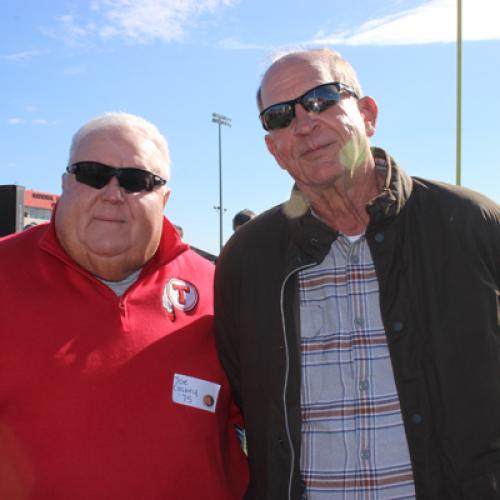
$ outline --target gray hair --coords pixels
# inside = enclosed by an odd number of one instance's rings
[[[288,51],[280,51],[273,59],[263,76],[257,92],[257,105],[260,113],[263,109],[262,96],[262,84],[271,69],[276,69],[285,62],[294,58],[304,58],[307,56],[317,56],[317,63],[322,64],[329,69],[332,79],[343,83],[351,88],[360,98],[362,95],[362,90],[355,71],[351,64],[345,60],[341,54],[335,50],[322,48],[316,49],[295,49]]]
[[[160,132],[156,126],[139,116],[123,112],[108,112],[103,115],[93,119],[85,124],[73,135],[69,155],[70,161],[75,153],[80,142],[89,135],[95,131],[121,127],[127,127],[136,129],[142,133],[154,143],[164,160],[165,176],[168,181],[170,174],[170,157],[168,144],[164,136]]]

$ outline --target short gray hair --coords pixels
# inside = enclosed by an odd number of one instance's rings
[[[167,181],[170,176],[170,157],[168,144],[164,136],[160,132],[156,126],[139,116],[123,112],[108,112],[101,116],[94,118],[85,124],[73,135],[69,155],[70,161],[75,153],[80,142],[86,137],[95,131],[121,127],[128,127],[137,129],[150,139],[157,148],[164,160],[165,174]]]

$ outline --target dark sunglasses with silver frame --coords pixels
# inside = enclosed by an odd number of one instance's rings
[[[116,177],[120,186],[127,192],[132,193],[152,191],[155,187],[165,185],[167,180],[146,170],[135,168],[119,168],[113,167],[94,161],[80,161],[66,167],[66,171],[71,174],[75,174],[77,181],[97,189],[100,189],[109,183],[112,177]]]
[[[341,98],[342,91],[346,92],[356,99],[359,98],[355,91],[348,86],[340,82],[330,82],[314,87],[295,99],[274,104],[263,110],[259,115],[263,128],[268,131],[285,128],[289,126],[295,117],[295,104],[301,104],[304,109],[309,112],[320,113],[339,102]]]

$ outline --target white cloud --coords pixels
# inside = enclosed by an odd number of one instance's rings
[[[357,27],[345,29],[345,25],[341,30],[330,33],[323,29],[314,35],[310,40],[296,42],[282,46],[286,48],[305,48],[312,45],[397,45],[443,43],[454,43],[457,38],[457,0],[428,0],[415,8],[402,11],[398,13],[370,20]],[[462,0],[462,40],[467,41],[492,40],[500,40],[500,0]],[[259,44],[242,42],[235,38],[227,38],[219,42],[219,48],[235,50],[272,50],[272,48]]]
[[[31,104],[26,104],[24,108],[26,112],[34,112],[38,110],[39,109],[35,106]]]
[[[132,43],[149,43],[156,40],[165,42],[180,41],[185,39],[200,17],[205,14],[211,14],[220,8],[234,5],[241,0],[93,0],[90,4],[90,14],[94,18],[85,20],[77,20],[73,15],[65,15],[58,18],[59,26],[56,30],[43,30],[43,34],[62,40],[71,47],[77,47],[88,43],[97,37],[104,40],[115,39],[122,39]]]
[[[14,62],[25,62],[30,60],[35,57],[40,56],[48,52],[44,50],[28,50],[3,56],[6,60]]]
[[[12,117],[7,120],[8,125],[24,125],[30,123],[30,124],[38,126],[57,125],[57,122],[49,122],[48,120],[41,118],[39,118],[27,120],[24,118],[16,117]]]
[[[100,31],[101,37],[106,38],[120,37],[135,42],[146,43],[156,39],[166,42],[183,40],[195,21],[204,13],[213,13],[217,8],[235,4],[237,0],[141,0],[137,1],[123,0],[101,0],[101,7],[105,12],[104,16],[106,23]]]
[[[70,47],[74,48],[86,45],[89,37],[91,35],[97,30],[93,22],[89,22],[84,25],[79,25],[77,20],[71,15],[64,15],[57,18],[59,25],[56,29],[51,29],[41,28],[42,34],[63,42]]]
[[[339,45],[397,45],[439,43],[454,42],[457,36],[456,32],[457,28],[456,0],[431,0],[415,8],[381,18],[371,20],[355,29],[326,35],[322,32],[317,34],[309,43],[316,44]],[[500,0],[463,0],[462,21],[462,40],[500,40]]]

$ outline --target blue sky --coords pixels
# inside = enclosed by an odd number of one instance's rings
[[[231,117],[233,126],[222,130],[224,217],[224,240],[231,234],[231,217],[243,207],[260,212],[286,199],[293,183],[266,151],[255,105],[255,93],[262,73],[276,51],[297,47],[324,46],[336,48],[355,66],[365,94],[373,95],[379,105],[378,129],[371,143],[386,148],[410,174],[455,183],[456,46],[456,0],[361,0],[354,2],[270,0],[2,0],[0,22],[0,184],[20,184],[35,190],[60,193],[60,177],[66,165],[71,135],[86,121],[107,111],[125,111],[138,114],[155,123],[168,139],[172,158],[172,194],[165,212],[174,223],[183,226],[186,241],[218,254],[220,217],[214,207],[219,199],[217,126],[211,122],[212,111]],[[500,165],[498,147],[500,140],[500,23],[499,0],[463,0],[463,88],[462,183],[500,202]]]

